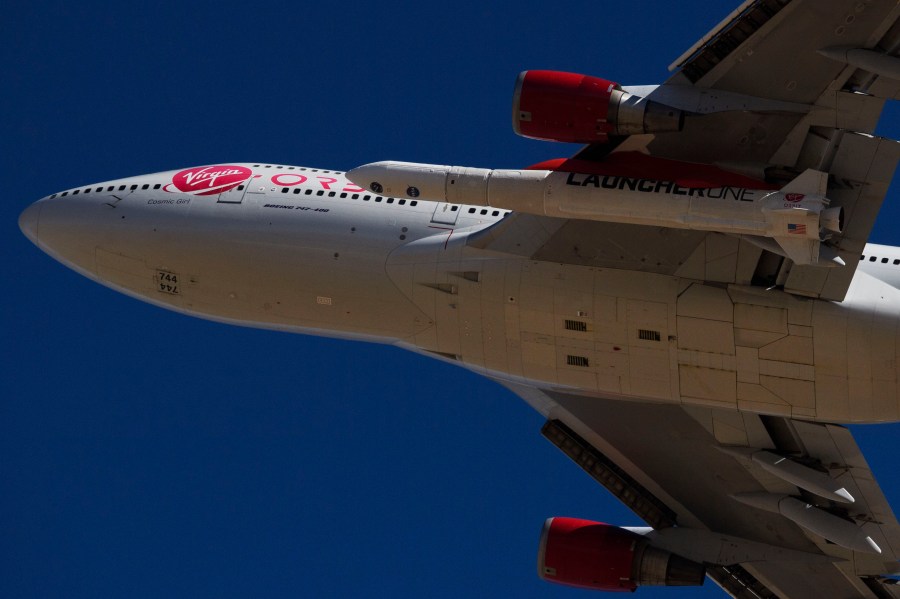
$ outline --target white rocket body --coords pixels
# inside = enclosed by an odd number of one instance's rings
[[[806,171],[784,188],[776,191],[735,187],[688,188],[669,181],[613,175],[584,174],[544,170],[502,170],[385,161],[359,166],[346,174],[357,185],[388,196],[412,197],[458,204],[489,206],[525,213],[566,218],[712,231],[740,235],[772,238],[788,258],[799,264],[834,266],[835,262],[819,260],[822,231],[840,233],[842,217],[840,208],[830,208],[825,193],[828,175],[812,170]]]

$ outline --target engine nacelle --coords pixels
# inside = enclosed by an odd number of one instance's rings
[[[538,574],[544,580],[574,587],[607,591],[633,591],[640,585],[675,586],[700,586],[704,583],[705,569],[703,565],[654,547],[643,536],[615,526],[582,519],[556,517],[545,520],[541,537],[538,556]]]
[[[514,131],[521,136],[544,140],[581,143],[606,142],[610,135],[624,135],[681,131],[683,124],[683,111],[627,93],[616,83],[596,77],[564,72],[534,70],[522,72],[517,79],[513,99],[512,115]]]

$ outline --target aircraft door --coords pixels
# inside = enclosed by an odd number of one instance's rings
[[[438,203],[435,209],[431,222],[439,224],[451,225],[455,225],[457,221],[459,213],[459,205],[446,203]]]
[[[217,203],[222,203],[239,204],[242,202],[248,186],[253,179],[249,179],[239,185],[219,194],[217,201]]]

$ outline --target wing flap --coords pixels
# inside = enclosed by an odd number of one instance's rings
[[[812,104],[836,80],[843,84],[856,70],[820,54],[819,50],[836,47],[870,48],[875,46],[893,25],[898,16],[897,3],[890,0],[862,3],[855,0],[758,0],[743,6],[739,14],[717,29],[705,43],[680,63],[681,69],[671,82],[689,82],[697,86],[783,101]]]

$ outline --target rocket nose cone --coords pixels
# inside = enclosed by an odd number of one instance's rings
[[[384,192],[384,184],[378,180],[383,179],[386,171],[380,163],[373,163],[360,166],[350,170],[345,175],[351,182],[358,186],[375,193],[380,194]]]

